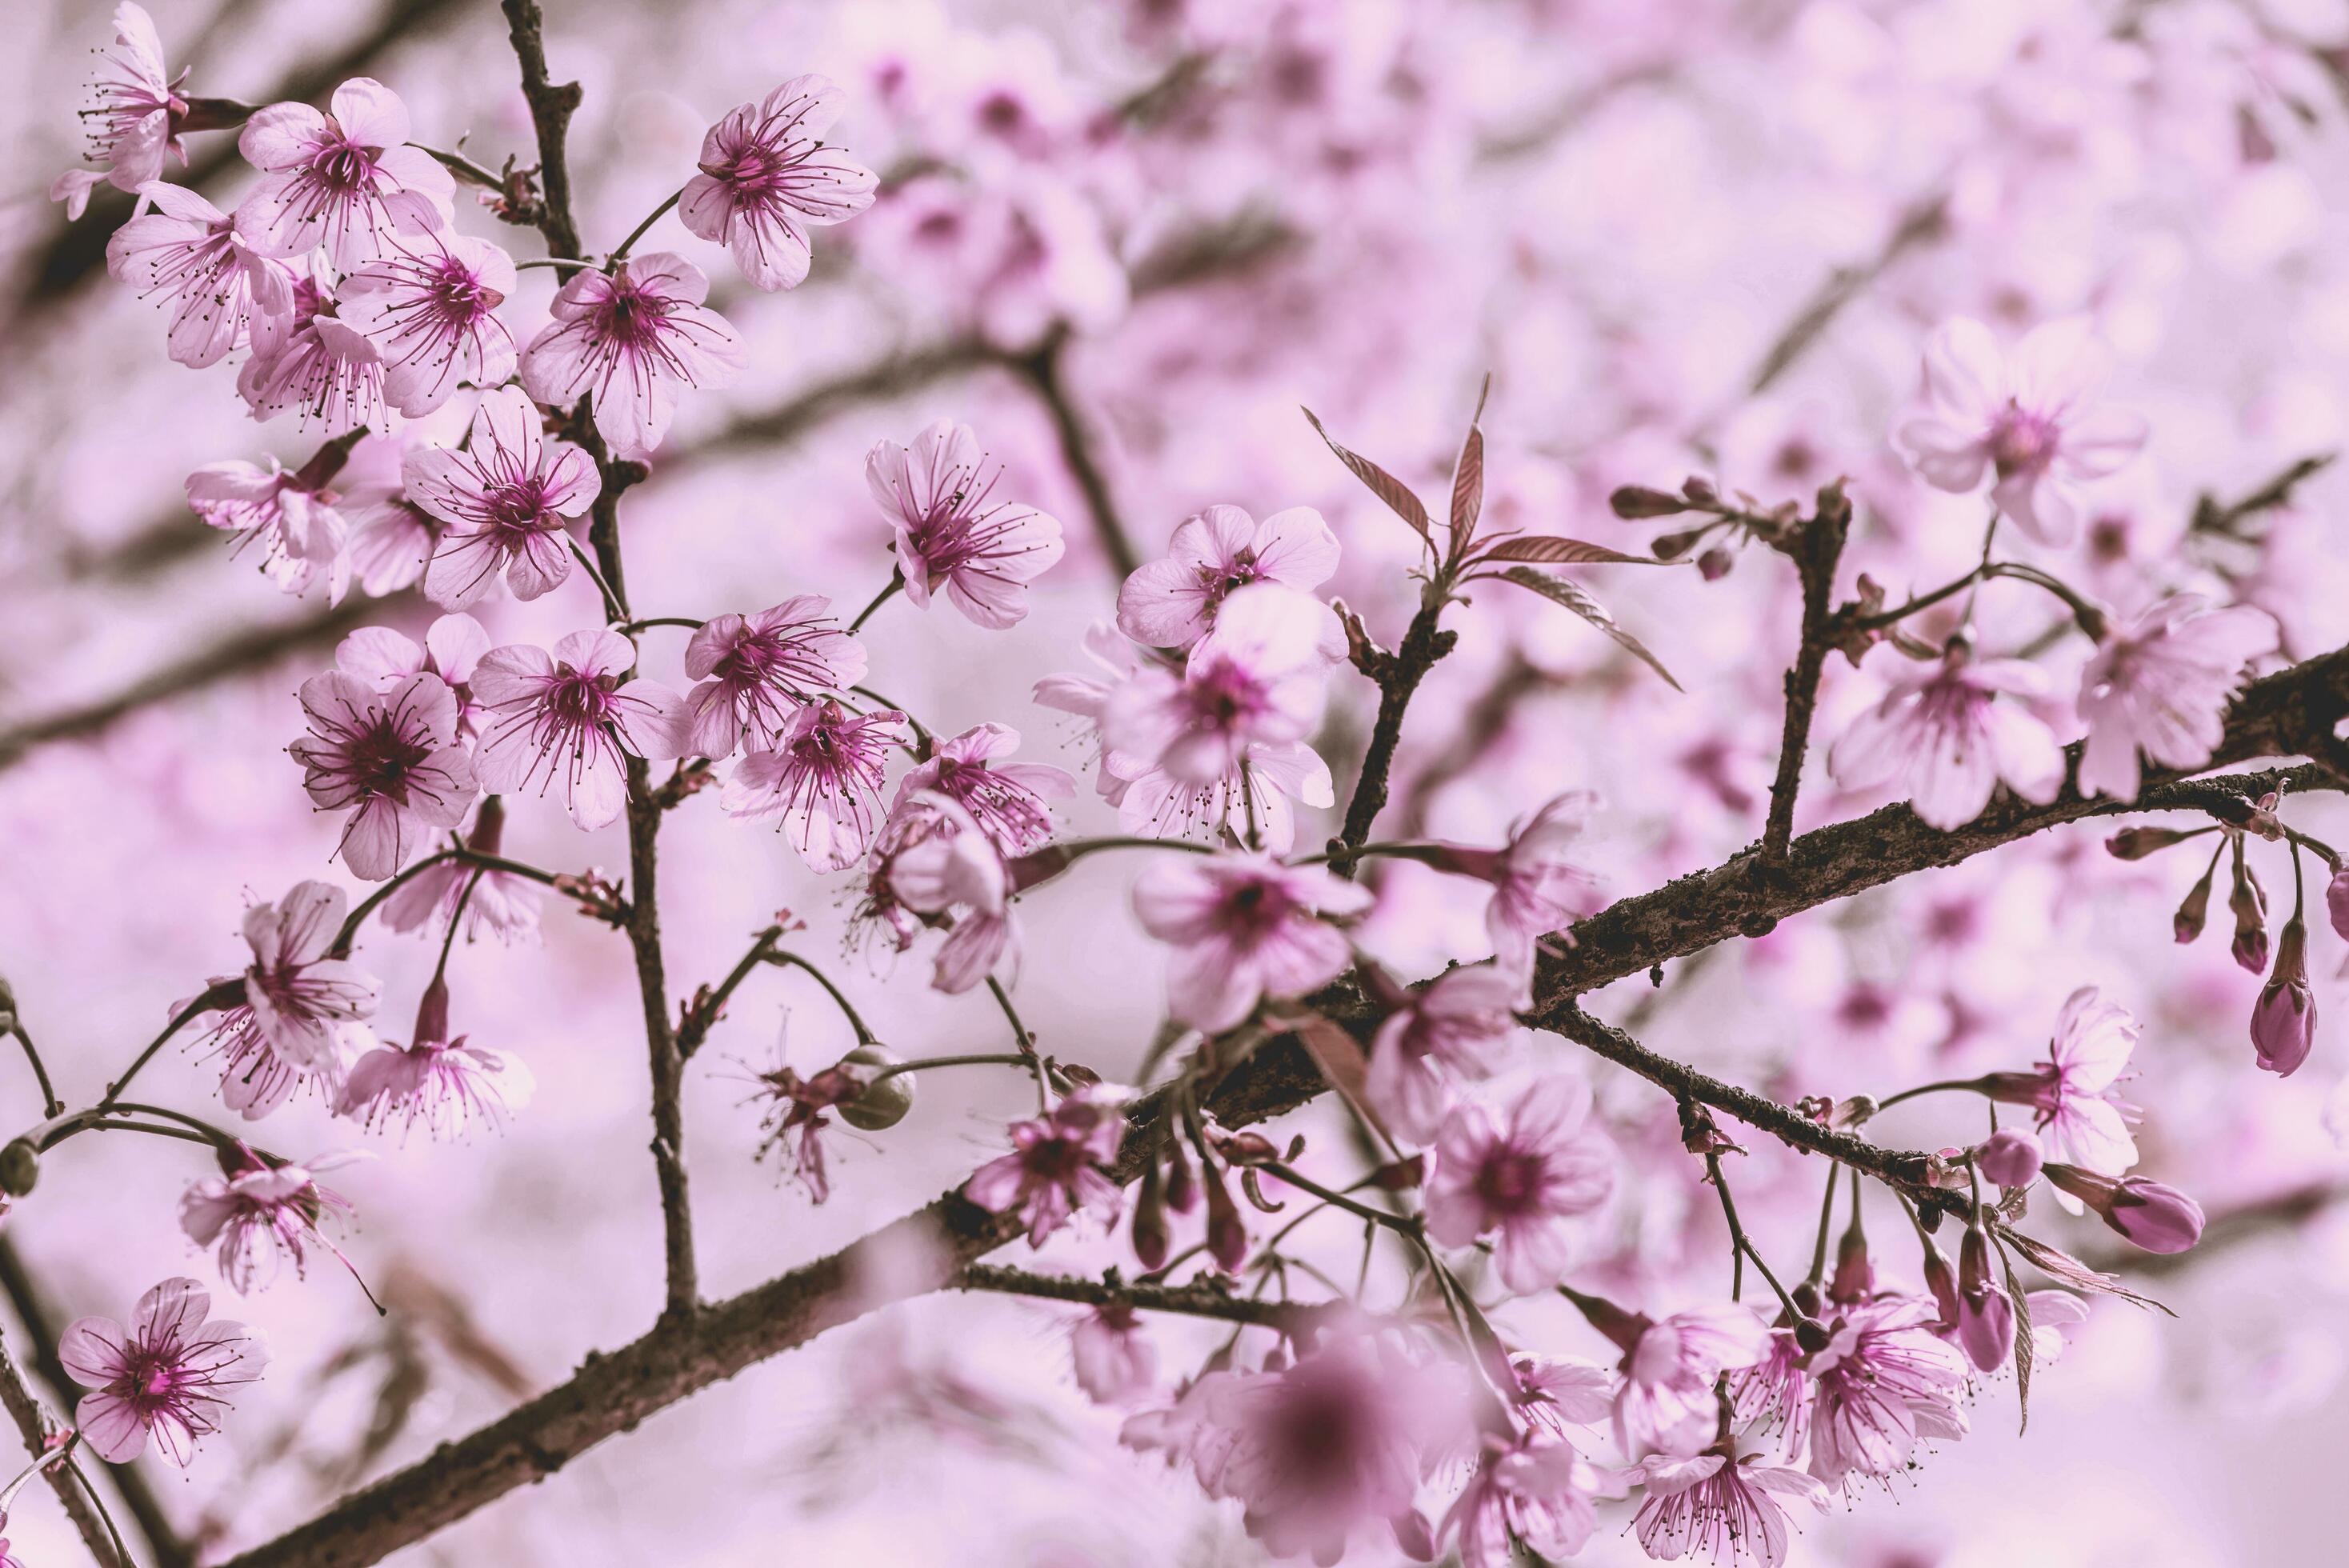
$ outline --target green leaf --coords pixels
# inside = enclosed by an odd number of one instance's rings
[[[1549,575],[1528,566],[1515,566],[1498,573],[1498,577],[1531,590],[1568,608],[1650,666],[1676,690],[1684,690],[1660,661],[1635,637],[1619,627],[1603,607],[1578,585],[1566,579]]]
[[[1309,407],[1304,415],[1339,459],[1394,512],[1413,528],[1433,550],[1432,519],[1422,502],[1407,487],[1378,465],[1335,442]]]

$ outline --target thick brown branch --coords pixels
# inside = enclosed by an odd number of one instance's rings
[[[1299,1334],[1340,1307],[1340,1304],[1298,1304],[1235,1296],[1212,1283],[1174,1285],[1112,1284],[1099,1279],[1045,1274],[997,1265],[972,1264],[947,1281],[948,1288],[1036,1297],[1081,1305],[1123,1305],[1146,1310],[1216,1319]]]
[[[1449,597],[1443,588],[1429,586],[1397,652],[1376,664],[1381,701],[1339,840],[1330,845],[1332,870],[1340,876],[1352,878],[1358,862],[1346,852],[1361,848],[1388,799],[1390,778],[1406,710],[1422,680],[1455,643],[1454,634],[1439,629],[1440,615]]]

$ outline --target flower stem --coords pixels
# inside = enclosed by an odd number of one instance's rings
[[[243,996],[243,982],[238,980],[217,983],[181,1008],[130,1064],[122,1075],[109,1086],[105,1095],[93,1109],[103,1112],[115,1105],[122,1092],[174,1034],[201,1013],[233,1005]]]
[[[635,228],[610,255],[605,269],[610,271],[626,258],[635,243],[663,216],[678,204],[683,193],[681,189],[665,199]]]
[[[881,1043],[876,1036],[868,1028],[854,1007],[841,990],[822,969],[798,954],[786,951],[772,951],[764,955],[764,962],[779,966],[795,966],[810,974],[826,991],[850,1024],[860,1046],[875,1046]]]
[[[63,1105],[55,1093],[53,1085],[39,1052],[19,1019],[12,1012],[6,1032],[13,1034],[22,1047],[43,1098],[45,1116],[55,1117],[64,1109]]]
[[[854,619],[847,629],[852,634],[857,633],[880,607],[905,587],[905,583],[903,569],[899,567],[894,568],[890,580],[875,596]]]

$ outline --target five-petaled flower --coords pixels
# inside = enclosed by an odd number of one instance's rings
[[[910,448],[883,439],[869,451],[865,466],[868,488],[894,528],[898,563],[909,598],[925,607],[939,588],[971,622],[984,628],[1002,630],[1027,615],[1026,584],[1061,560],[1064,548],[1060,522],[1031,507],[992,499],[1002,468],[989,465],[971,428],[943,419],[922,432]]]
[[[1909,792],[1911,809],[1930,827],[1952,830],[1980,816],[2002,780],[2018,796],[2036,805],[2054,799],[2065,776],[2063,753],[2046,725],[2014,699],[2042,696],[2048,687],[2044,671],[2018,659],[1977,659],[1965,638],[1953,639],[1940,664],[1900,672],[1878,705],[1861,714],[1830,749],[1829,767],[1837,783],[1851,789],[1894,783]]]
[[[125,0],[113,14],[114,43],[100,51],[89,82],[90,105],[79,111],[88,142],[87,161],[105,168],[103,175],[89,170],[68,170],[52,185],[49,198],[67,201],[69,219],[80,218],[95,185],[104,181],[129,192],[160,178],[167,154],[185,162],[186,151],[178,133],[191,106],[179,91],[180,80],[170,76],[159,34],[145,8]]]
[[[382,254],[345,279],[336,292],[340,317],[372,344],[385,365],[384,384],[387,398],[403,414],[416,418],[440,407],[464,381],[486,388],[499,387],[512,375],[518,359],[512,338],[494,312],[516,287],[516,271],[511,257],[495,244],[435,227],[389,233]],[[393,201],[420,206],[420,199],[404,194]]]
[[[678,389],[725,387],[744,363],[740,341],[731,325],[704,305],[709,280],[698,267],[671,253],[654,253],[619,263],[612,273],[578,271],[557,293],[551,307],[554,319],[523,350],[520,364],[522,385],[537,402],[562,407],[591,395],[595,426],[619,458],[644,458],[658,446],[673,418]]]
[[[435,1141],[459,1137],[477,1120],[494,1129],[527,1103],[535,1083],[525,1066],[512,1055],[470,1044],[467,1036],[450,1037],[446,981],[437,976],[426,988],[409,1045],[383,1042],[350,1067],[335,1103],[335,1113],[373,1129],[397,1122],[403,1138],[420,1124]]]
[[[445,226],[450,219],[454,183],[451,174],[423,150],[409,145],[411,120],[399,96],[370,77],[347,79],[335,90],[326,115],[307,104],[289,102],[264,107],[248,119],[239,138],[239,150],[266,175],[240,205],[236,216],[239,232],[264,255],[294,256],[323,245],[336,268],[352,271],[382,255],[398,227]],[[420,205],[402,206],[388,200],[402,191],[422,198]]]
[[[457,827],[478,793],[470,756],[459,742],[457,697],[436,675],[417,674],[387,692],[338,669],[305,681],[299,696],[311,733],[289,746],[289,753],[305,769],[305,786],[319,810],[352,810],[337,850],[353,875],[377,882],[393,875],[429,830]]]
[[[1178,671],[1152,661],[1108,697],[1101,723],[1112,750],[1134,763],[1160,768],[1174,779],[1198,788],[1223,779],[1262,751],[1303,742],[1322,717],[1329,668],[1321,634],[1330,613],[1317,600],[1278,583],[1265,583],[1237,592],[1220,607],[1215,630],[1194,645]]]
[[[2275,621],[2264,612],[2246,605],[2212,610],[2200,595],[2183,593],[2166,597],[2105,639],[2082,670],[2079,712],[2088,727],[2079,769],[2079,789],[2125,800],[2136,799],[2141,778],[2140,755],[2161,769],[2189,771],[2208,764],[2221,738],[2223,711],[2244,683],[2251,660],[2276,651],[2279,634]]]
[[[262,255],[236,232],[233,219],[186,187],[152,180],[138,189],[153,208],[124,223],[107,242],[108,270],[144,298],[161,298],[173,305],[167,340],[171,358],[191,367],[206,367],[249,343],[257,357],[274,355],[295,314],[294,273],[284,262]]]
[[[842,870],[860,860],[873,838],[887,748],[905,738],[907,717],[889,708],[857,715],[828,697],[799,708],[770,748],[748,753],[729,776],[720,802],[734,816],[750,820],[779,816],[781,828],[807,865],[820,872]]]
[[[1166,558],[1142,565],[1126,579],[1118,594],[1118,628],[1144,645],[1186,650],[1213,629],[1224,600],[1252,583],[1268,580],[1309,594],[1335,573],[1340,549],[1333,531],[1317,511],[1301,507],[1284,510],[1257,521],[1237,506],[1217,504],[1184,521],[1172,535]]]
[[[1048,1114],[1014,1124],[1009,1132],[1014,1150],[983,1165],[965,1183],[965,1197],[980,1207],[1000,1214],[1016,1211],[1033,1247],[1037,1247],[1078,1215],[1098,1219],[1103,1225],[1113,1222],[1121,1205],[1121,1189],[1100,1169],[1115,1157],[1125,1123],[1122,1111],[1085,1089],[1062,1098]]]
[[[1652,1557],[1671,1561],[1701,1553],[1718,1568],[1776,1568],[1785,1556],[1788,1517],[1783,1496],[1825,1507],[1825,1490],[1818,1480],[1796,1469],[1765,1463],[1755,1453],[1738,1458],[1730,1445],[1688,1458],[1651,1454],[1642,1463],[1645,1497],[1632,1524],[1641,1547]]]
[[[197,469],[188,475],[184,489],[191,508],[206,525],[236,534],[235,552],[258,544],[262,552],[260,570],[286,593],[303,593],[322,568],[328,573],[331,596],[339,599],[344,583],[340,558],[348,523],[337,509],[338,494],[306,478],[304,471],[282,469],[273,457],[264,467],[241,460],[218,461]]]
[[[740,105],[707,131],[697,174],[685,184],[678,211],[687,229],[700,238],[728,244],[744,277],[761,290],[791,289],[806,278],[812,260],[808,226],[836,224],[871,206],[878,181],[874,174],[819,139],[843,111],[842,93],[829,78],[812,73],[788,80],[759,103]]]
[[[317,1174],[352,1163],[363,1156],[350,1153],[326,1155],[299,1163],[267,1160],[241,1143],[222,1153],[223,1165],[236,1161],[221,1175],[192,1182],[182,1196],[180,1211],[182,1228],[195,1244],[214,1247],[222,1277],[242,1295],[267,1286],[274,1278],[283,1257],[292,1260],[297,1279],[305,1276],[307,1246],[320,1244],[348,1268],[351,1262],[319,1231],[322,1220],[347,1216],[352,1207],[343,1196],[317,1183]]]
[[[2117,1092],[2142,1027],[2128,1011],[2104,999],[2095,986],[2083,986],[2069,995],[2058,1016],[2047,1059],[2033,1072],[1994,1072],[1983,1079],[1984,1093],[2000,1102],[2032,1107],[2050,1158],[2115,1176],[2126,1171],[2139,1157],[2128,1123],[2138,1114]],[[2077,1202],[2059,1193],[2060,1200],[2075,1213],[2081,1212]]]
[[[128,1463],[144,1452],[151,1434],[159,1452],[178,1466],[189,1464],[196,1440],[217,1431],[230,1404],[226,1390],[260,1378],[267,1353],[240,1323],[208,1320],[212,1299],[194,1279],[178,1277],[162,1281],[139,1299],[129,1329],[111,1319],[88,1315],[71,1324],[58,1339],[57,1358],[70,1376],[90,1390],[77,1405],[77,1423],[92,1450],[110,1463]]]
[[[824,694],[845,691],[864,676],[867,656],[863,645],[831,618],[829,599],[819,595],[799,595],[748,616],[728,612],[696,628],[684,655],[688,676],[698,683],[685,695],[691,717],[690,747],[697,755],[721,759],[746,744],[754,749],[775,747],[802,708]]]
[[[1178,1021],[1216,1034],[1240,1024],[1265,997],[1294,998],[1336,977],[1351,963],[1351,944],[1330,920],[1361,914],[1373,903],[1371,892],[1319,866],[1289,867],[1258,853],[1184,854],[1168,854],[1143,872],[1133,889],[1134,906],[1145,931],[1175,948],[1169,964],[1169,1006]]]
[[[901,779],[895,800],[900,805],[918,791],[936,791],[962,806],[1005,855],[1018,855],[1041,848],[1052,837],[1049,801],[1067,799],[1074,793],[1074,782],[1065,771],[1047,765],[997,762],[1018,748],[1019,733],[999,723],[983,723],[933,747],[931,756]]]
[[[648,680],[628,677],[636,655],[627,639],[606,629],[567,634],[552,653],[532,645],[503,645],[483,655],[474,672],[471,688],[483,711],[481,738],[474,755],[475,777],[483,788],[498,792],[558,787],[573,820],[583,829],[599,828],[618,818],[625,801],[626,753],[652,761],[677,758],[686,746],[687,722],[683,700],[667,688]]]
[[[1490,1234],[1497,1275],[1507,1290],[1523,1295],[1556,1285],[1571,1264],[1580,1234],[1577,1222],[1603,1204],[1613,1190],[1617,1154],[1608,1140],[1589,1126],[1590,1089],[1581,1078],[1555,1074],[1537,1080],[1513,1099],[1503,1112],[1474,1101],[1454,1107],[1437,1140],[1424,1201],[1428,1234],[1444,1246],[1465,1247]]]
[[[567,521],[585,513],[598,493],[600,481],[587,452],[568,441],[547,439],[539,410],[519,387],[502,387],[485,394],[475,412],[466,449],[421,447],[407,452],[402,464],[403,484],[413,501],[450,525],[434,550],[424,578],[426,595],[445,608],[460,609],[481,601],[502,577],[517,599],[533,600],[567,580],[572,565]]]

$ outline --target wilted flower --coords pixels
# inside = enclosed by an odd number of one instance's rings
[[[162,1456],[183,1469],[191,1460],[195,1440],[216,1431],[230,1405],[225,1390],[258,1379],[268,1357],[241,1323],[208,1321],[212,1298],[192,1278],[166,1279],[140,1297],[129,1329],[109,1318],[87,1315],[69,1326],[58,1340],[57,1357],[69,1375],[92,1392],[80,1398],[76,1422],[93,1452],[111,1463],[128,1463],[145,1451],[150,1434]]]

